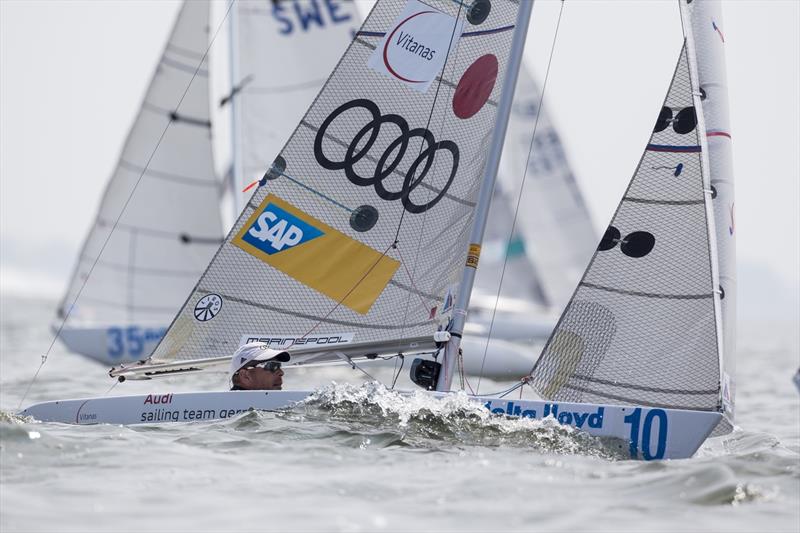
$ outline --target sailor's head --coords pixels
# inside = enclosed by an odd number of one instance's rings
[[[232,358],[229,371],[230,382],[232,390],[280,390],[282,386],[282,378],[284,374],[280,363],[290,361],[290,356],[288,352],[269,349],[268,344],[256,342],[243,345],[235,352]]]

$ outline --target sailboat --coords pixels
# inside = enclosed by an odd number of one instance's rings
[[[412,365],[412,380],[437,398],[450,397],[459,365],[459,349],[504,138],[533,2],[475,0],[467,4],[448,1],[380,0],[284,148],[265,173],[258,188],[151,357],[140,364],[112,369],[110,376],[122,380],[191,374],[230,363],[230,355],[243,339],[264,338],[268,345],[289,343],[291,366],[357,361],[382,355],[437,353],[437,362]],[[726,223],[733,197],[723,45],[714,30],[723,24],[717,2],[679,1],[685,35],[670,87],[643,155],[624,196],[533,371],[518,386],[532,386],[541,400],[510,400],[502,395],[471,397],[497,415],[538,419],[550,417],[596,436],[617,439],[632,458],[647,460],[690,457],[709,435],[730,431],[734,415],[733,350],[733,230]],[[249,409],[281,410],[307,398],[312,391],[229,391],[107,397],[39,403],[20,413],[48,422],[125,424],[218,419]]]
[[[107,189],[57,313],[58,320],[70,316],[58,336],[70,350],[109,365],[141,360],[150,355],[234,220],[227,212],[240,213],[247,197],[240,192],[262,174],[270,154],[278,152],[351,39],[360,17],[353,3],[269,3],[239,1],[233,4],[226,26],[230,61],[206,61],[196,73],[193,65],[207,53],[212,15],[209,3],[193,2],[183,6]],[[540,122],[533,138],[536,149],[528,164],[538,177],[528,183],[530,202],[541,202],[532,221],[521,225],[511,238],[509,215],[513,195],[497,193],[491,217],[495,235],[487,244],[498,252],[488,254],[486,273],[500,273],[506,248],[511,254],[503,286],[516,296],[511,302],[506,296],[496,305],[499,278],[486,275],[478,278],[468,329],[465,369],[470,375],[482,371],[489,377],[515,379],[527,372],[535,360],[529,350],[509,344],[507,340],[546,340],[555,324],[554,309],[562,309],[568,297],[561,288],[577,282],[583,258],[576,260],[574,250],[590,253],[594,238],[589,218],[552,123],[539,107],[540,92],[532,77],[522,67],[509,130],[509,144],[500,178],[509,191],[519,191],[521,184],[510,176],[522,176],[535,121]],[[230,138],[227,172],[215,172],[221,136]],[[214,85],[222,73],[228,82],[219,106],[224,113],[212,113]],[[171,107],[187,85],[191,85],[188,103],[178,112]],[[157,148],[158,159],[148,161],[152,147],[169,121],[169,134]],[[492,357],[487,366],[482,357],[490,333]],[[140,174],[144,181],[141,192],[131,195]],[[545,228],[548,236],[526,231],[528,227]],[[115,226],[114,221],[130,196],[123,218]],[[496,306],[504,310],[492,321]],[[559,217],[568,224],[554,224]]]

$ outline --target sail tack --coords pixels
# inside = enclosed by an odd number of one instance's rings
[[[716,253],[711,244],[706,206],[712,195],[704,188],[702,142],[695,108],[687,48],[683,48],[665,101],[637,170],[577,289],[532,373],[534,387],[547,399],[581,402],[604,402],[698,410],[720,410],[720,374],[712,254]]]
[[[60,307],[60,315],[64,316],[84,284],[93,265],[94,269],[75,307],[71,310],[69,324],[116,325],[133,323],[159,325],[167,321],[199,277],[223,237],[219,212],[219,184],[213,170],[207,65],[202,61],[208,45],[208,5],[202,2],[188,2],[183,5],[106,191],[93,226],[85,242],[70,284]],[[125,211],[114,229],[115,222],[124,206]]]
[[[157,362],[229,355],[244,338],[328,338],[332,335],[361,343],[430,335],[447,316],[447,302],[464,266],[467,236],[485,157],[485,148],[495,121],[497,100],[510,46],[517,2],[493,1],[491,12],[471,20],[463,4],[444,0],[426,3],[421,11],[432,10],[453,23],[452,38],[443,46],[423,43],[414,36],[415,26],[397,18],[410,1],[379,1],[283,150],[266,170],[261,184],[151,359]],[[406,80],[386,76],[370,67],[369,62],[386,35],[396,31],[409,34],[428,49],[447,58],[426,92],[411,88]],[[423,62],[428,55],[405,41],[398,43]],[[343,271],[348,281],[336,281]],[[370,253],[350,253],[369,248]]]

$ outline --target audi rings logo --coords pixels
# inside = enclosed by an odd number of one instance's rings
[[[314,143],[314,153],[316,159],[322,167],[331,170],[344,170],[349,182],[359,186],[374,186],[377,196],[388,201],[401,200],[403,206],[409,213],[423,213],[438,203],[450,187],[456,175],[459,163],[459,148],[452,140],[437,141],[427,128],[410,128],[407,122],[402,116],[395,114],[381,115],[378,105],[367,99],[357,99],[348,102],[335,109],[322,123],[317,133]],[[329,127],[340,116],[350,110],[358,108],[364,109],[371,114],[372,120],[362,127],[349,143],[342,161],[331,160],[323,151],[323,140]],[[447,182],[429,202],[418,204],[411,198],[411,193],[421,185],[433,165],[436,154],[440,150],[449,151],[452,157],[452,164]],[[388,145],[378,159],[372,175],[361,176],[354,167],[360,160],[367,156],[377,140],[381,127],[388,122],[400,129],[400,135]],[[403,159],[413,137],[420,137],[424,146],[405,172],[404,178],[400,190],[392,191],[383,183],[395,171]],[[433,192],[438,190],[430,185],[425,186]]]

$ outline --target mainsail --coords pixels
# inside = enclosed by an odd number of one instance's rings
[[[491,12],[443,0],[425,4],[411,0],[378,2],[285,147],[265,174],[261,184],[151,358],[153,363],[227,356],[245,339],[322,339],[366,343],[431,335],[446,318],[454,289],[465,261],[467,237],[485,158],[485,147],[494,127],[497,100],[511,40],[518,4],[510,0],[491,3]],[[399,57],[406,52],[420,58],[443,62],[439,68],[408,66]],[[383,72],[374,66],[376,59],[386,64]]]
[[[92,228],[84,244],[68,289],[59,308],[59,316],[69,314],[69,324],[116,325],[132,323],[162,325],[174,315],[175,309],[198,279],[223,237],[219,208],[220,186],[213,169],[207,64],[201,62],[208,46],[208,5],[202,2],[188,2],[183,5],[107,188]],[[80,291],[80,298],[74,308],[68,309]]]
[[[532,383],[544,398],[578,402],[605,402],[695,410],[724,411],[721,364],[723,350],[721,324],[718,312],[722,295],[717,282],[717,242],[713,215],[717,193],[711,188],[706,138],[715,131],[706,129],[703,98],[709,94],[698,79],[692,27],[686,24],[686,39],[665,101],[648,144],[628,188],[579,285],[532,373]],[[691,13],[682,6],[685,21]]]

